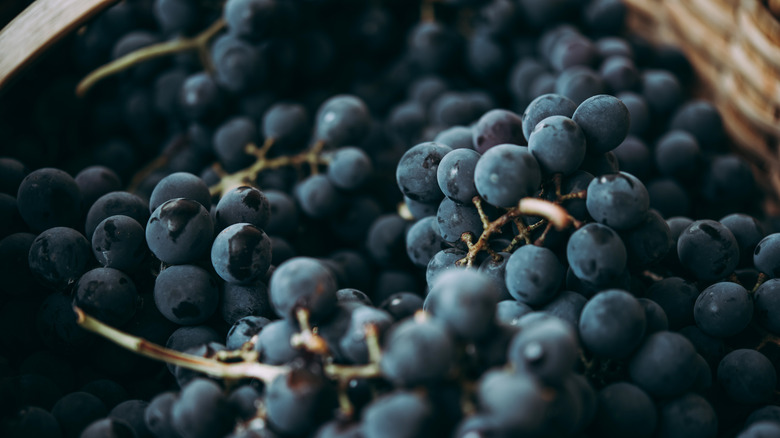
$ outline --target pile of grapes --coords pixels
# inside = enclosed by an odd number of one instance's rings
[[[762,192],[747,162],[730,151],[720,114],[708,101],[691,98],[696,83],[690,66],[678,49],[653,46],[624,31],[625,7],[619,0],[123,0],[70,37],[2,97],[0,115],[0,437],[195,438],[631,437],[780,437],[780,222],[762,209]]]

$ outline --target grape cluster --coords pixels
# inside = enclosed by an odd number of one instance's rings
[[[729,151],[721,115],[711,103],[688,97],[694,80],[690,65],[678,49],[652,46],[622,30],[627,7],[619,0],[414,0],[359,2],[348,0],[124,0],[97,17],[11,89],[0,108],[0,222],[0,435],[9,437],[158,438],[345,437],[780,437],[780,402],[776,394],[780,352],[780,221],[760,209],[761,191],[746,161]],[[41,77],[54,66],[63,80],[40,87]]]

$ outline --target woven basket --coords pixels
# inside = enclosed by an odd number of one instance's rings
[[[759,182],[770,196],[766,206],[767,213],[780,213],[780,108],[780,23],[772,14],[765,0],[624,0],[629,9],[628,24],[629,30],[657,44],[669,44],[680,48],[688,57],[701,80],[705,93],[720,110],[726,130],[736,147],[752,163]],[[774,10],[778,1],[768,0]]]

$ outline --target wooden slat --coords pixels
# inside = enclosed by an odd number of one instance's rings
[[[61,38],[75,30],[100,11],[117,2],[119,0],[36,0],[20,14],[0,31],[0,89],[4,86],[17,74],[53,44]]]

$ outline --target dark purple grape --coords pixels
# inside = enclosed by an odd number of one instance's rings
[[[150,249],[158,259],[169,264],[184,264],[199,260],[207,255],[211,245],[211,237],[213,233],[213,222],[207,210],[199,203],[189,199],[180,198],[167,201],[158,207],[150,217],[145,231],[147,243]]]
[[[513,112],[499,109],[495,109],[483,114],[473,129],[473,142],[474,148],[478,153],[483,154],[492,147],[502,144],[515,144],[520,145],[525,144],[525,138],[523,134],[523,119]]]
[[[399,321],[415,314],[418,310],[422,310],[423,306],[423,299],[419,296],[410,292],[400,292],[389,296],[379,307],[379,308],[386,311],[393,316],[396,321]]]
[[[437,183],[437,173],[440,162],[446,154],[453,150],[449,147],[439,143],[427,142],[418,144],[405,152],[398,163],[396,173],[396,179],[401,192],[407,197],[415,201],[426,203],[433,203],[439,201],[443,195]]]
[[[351,312],[349,325],[345,333],[339,343],[339,351],[351,362],[357,364],[364,364],[369,362],[369,352],[366,339],[366,328],[369,324],[375,327],[380,338],[388,328],[393,324],[394,320],[392,316],[385,311],[367,305],[357,307]]]
[[[481,197],[490,204],[501,207],[514,207],[523,197],[530,196],[537,191],[541,183],[541,170],[537,161],[527,147],[508,144],[504,144],[493,147],[482,156],[477,163],[474,174],[476,188]]]
[[[211,196],[208,188],[203,180],[195,175],[185,172],[177,172],[169,175],[159,181],[152,192],[149,203],[149,210],[152,212],[163,203],[171,199],[180,198],[187,198],[198,202],[208,210],[211,206]]]
[[[433,314],[435,319],[441,321],[450,331],[463,338],[476,341],[486,335],[495,325],[495,308],[500,296],[500,290],[488,276],[478,271],[470,270],[453,270],[437,276],[428,293],[424,307]]]
[[[734,236],[729,229],[718,222],[711,220],[698,220],[687,227],[680,235],[677,242],[677,251],[681,264],[699,279],[704,280],[715,280],[726,277],[738,266],[740,256],[738,244]]]
[[[102,221],[111,216],[122,215],[130,217],[142,225],[146,224],[149,219],[149,210],[147,202],[138,196],[127,192],[120,192],[111,192],[98,198],[89,210],[87,214],[84,228],[86,236],[92,237],[96,228]]]
[[[215,71],[214,78],[217,84],[222,88],[232,93],[247,93],[255,90],[268,80],[268,68],[264,63],[263,54],[260,47],[253,45],[234,34],[227,34],[216,39],[211,47],[211,61]]]
[[[361,149],[354,147],[343,147],[334,151],[328,166],[327,176],[335,187],[344,190],[357,190],[368,180],[373,171],[371,160],[367,153]]]
[[[30,247],[28,258],[29,269],[36,278],[48,287],[61,290],[66,288],[72,284],[85,272],[94,261],[89,243],[84,236],[72,228],[62,227],[54,227],[40,233],[33,241]]]
[[[690,180],[697,175],[700,168],[701,152],[700,147],[694,136],[684,131],[668,131],[668,132],[658,140],[654,152],[655,158],[655,162],[659,171],[663,174],[667,176],[673,177],[681,181]]]
[[[135,313],[138,295],[133,281],[121,271],[111,268],[96,268],[85,273],[78,279],[75,288],[74,304],[80,307],[88,314],[114,327],[120,327],[129,321]]]
[[[460,204],[448,198],[441,200],[436,217],[436,227],[441,237],[445,242],[454,243],[460,241],[464,233],[470,233],[472,237],[472,241],[476,241],[482,233],[484,228],[478,211],[475,206],[468,204]]]
[[[428,22],[422,21],[416,25],[409,31],[408,42],[408,55],[413,63],[426,73],[444,73],[449,69],[456,66],[461,57],[462,45],[462,38],[458,32],[445,24],[435,21]]]
[[[294,199],[286,193],[276,190],[270,190],[263,192],[268,202],[270,214],[267,223],[263,228],[266,233],[270,235],[289,236],[297,231],[298,221],[298,211]]]
[[[640,90],[651,112],[658,115],[669,114],[675,110],[681,102],[683,97],[682,86],[677,78],[670,72],[666,70],[645,70],[640,77]]]
[[[665,220],[656,212],[651,210],[646,216],[645,220],[635,227],[628,230],[622,233],[622,238],[626,246],[629,265],[636,267],[647,267],[661,261],[672,248],[671,230]]]
[[[129,273],[135,271],[141,264],[148,253],[143,226],[134,219],[123,215],[109,216],[98,224],[92,236],[92,250],[96,259],[103,267],[117,269]]]
[[[268,293],[268,288],[265,284],[261,283],[250,284],[244,285],[232,283],[225,283],[222,291],[220,303],[220,313],[227,324],[233,325],[240,319],[249,316],[259,316],[272,317],[273,314]]]
[[[179,93],[178,101],[182,116],[189,121],[207,121],[211,122],[221,116],[224,110],[224,97],[223,92],[212,76],[205,72],[199,72],[189,76],[184,80]]]
[[[477,396],[481,410],[487,413],[494,422],[496,428],[511,436],[519,436],[536,433],[542,430],[550,409],[551,401],[545,395],[544,387],[536,380],[526,373],[516,373],[506,370],[492,370],[487,372],[479,379]]]
[[[546,313],[548,313],[570,323],[573,327],[578,327],[581,313],[583,308],[587,302],[587,298],[578,293],[570,291],[562,291],[550,302],[545,305],[541,310]]]
[[[599,68],[599,72],[607,88],[611,94],[615,95],[619,93],[634,90],[639,81],[639,71],[633,60],[626,56],[618,55],[608,57],[604,59]]]
[[[326,175],[320,174],[310,176],[301,182],[295,187],[294,194],[300,208],[308,216],[316,219],[320,219],[334,216],[343,205],[346,200],[342,192],[337,189]]]
[[[548,61],[555,71],[560,72],[570,67],[578,65],[591,66],[597,61],[596,47],[590,39],[578,33],[559,37],[553,46],[551,51],[548,55]]]
[[[552,300],[558,292],[564,276],[564,268],[551,250],[533,245],[524,245],[519,248],[510,256],[506,266],[506,286],[511,295],[517,300],[532,306],[541,306]]]
[[[738,243],[740,254],[741,264],[745,265],[752,261],[752,255],[757,245],[766,234],[763,227],[757,219],[749,215],[738,213],[733,213],[722,218],[718,221],[731,231]]]
[[[566,255],[571,269],[578,279],[598,285],[611,283],[622,274],[626,266],[627,252],[624,244],[618,234],[610,228],[604,225],[592,223],[586,225],[573,233],[567,244]]]
[[[412,225],[406,234],[406,248],[407,254],[412,263],[421,268],[425,268],[436,253],[445,247],[444,241],[440,235],[436,217],[432,216],[428,216],[419,220]]]
[[[437,181],[440,188],[446,197],[458,202],[466,204],[471,204],[473,197],[478,195],[474,181],[474,174],[476,165],[480,157],[480,154],[470,149],[463,148],[450,151],[442,158],[437,170]]]
[[[109,418],[113,420],[118,420],[126,423],[137,438],[152,438],[151,432],[146,426],[144,419],[145,411],[149,404],[147,401],[136,399],[131,399],[122,402],[109,411]]]
[[[250,315],[239,319],[232,325],[228,333],[226,343],[226,348],[229,350],[233,350],[240,349],[246,342],[250,342],[252,338],[260,333],[265,327],[271,323],[270,319],[260,316],[254,316]]]
[[[717,109],[711,102],[703,100],[690,100],[679,107],[670,120],[669,129],[686,131],[692,134],[703,149],[710,151],[719,150],[723,142],[726,137],[722,119]]]
[[[288,26],[293,24],[293,12],[290,5],[285,2],[276,0],[229,0],[224,4],[223,16],[230,31],[239,37],[251,41],[257,41],[282,32],[289,32]]]
[[[462,126],[452,126],[438,133],[433,141],[437,143],[445,145],[453,149],[473,149],[473,128]]]
[[[264,403],[267,414],[267,420],[270,424],[271,428],[285,435],[302,436],[314,431],[322,423],[330,418],[332,409],[336,408],[336,392],[331,383],[321,376],[304,369],[294,369],[287,373],[279,376],[269,383],[264,396]]]
[[[618,99],[622,101],[628,110],[630,120],[629,135],[641,136],[646,132],[651,122],[651,118],[650,111],[644,98],[640,95],[633,92],[628,91],[617,94]]]
[[[512,299],[506,299],[498,302],[496,306],[496,321],[504,325],[511,326],[516,326],[521,317],[534,311],[532,308],[526,304]]]
[[[554,92],[573,101],[577,106],[593,96],[602,95],[606,90],[606,86],[598,73],[589,67],[585,66],[577,65],[565,70],[556,78]]]
[[[396,391],[378,398],[366,407],[361,426],[362,435],[366,438],[388,438],[392,436],[399,437],[429,436],[433,421],[434,407],[428,398],[416,392],[402,391]]]
[[[391,382],[402,387],[410,387],[440,381],[445,377],[451,366],[455,351],[454,340],[443,324],[437,320],[419,321],[408,319],[393,326],[385,340],[380,366],[383,373]]]
[[[631,436],[647,438],[651,437],[657,423],[656,407],[652,399],[641,388],[626,382],[617,382],[604,387],[598,394],[598,407],[593,426],[600,436],[612,438]]]
[[[753,253],[753,262],[756,268],[763,273],[773,278],[780,276],[780,264],[778,254],[780,254],[780,233],[775,233],[766,236],[757,244]]]
[[[777,381],[777,377],[775,368],[770,360],[760,352],[749,349],[737,349],[726,355],[720,362],[717,369],[717,381],[731,400],[743,404],[756,404],[767,403],[772,399]]]
[[[614,289],[600,292],[593,297],[584,307],[579,322],[579,331],[583,345],[597,356],[608,358],[624,358],[630,355],[641,343],[646,330],[646,321],[644,309],[637,299],[627,292],[620,290]]]
[[[193,438],[206,438],[225,435],[233,428],[234,422],[231,408],[221,387],[213,381],[203,378],[195,378],[185,386],[171,407],[171,423],[175,431],[184,437]]]
[[[77,438],[85,428],[94,421],[104,417],[108,414],[106,408],[100,400],[91,394],[83,392],[72,392],[59,399],[52,409],[51,412],[59,424],[63,433],[63,438]]]
[[[711,404],[702,396],[690,392],[679,397],[660,403],[658,407],[658,425],[656,431],[656,435],[671,438],[716,438],[718,430],[718,418]]]
[[[366,248],[372,260],[381,266],[390,266],[399,265],[399,262],[406,258],[405,245],[405,236],[407,231],[408,225],[407,221],[396,214],[387,214],[378,217],[371,225],[366,237]]]
[[[122,184],[119,176],[112,170],[104,166],[90,166],[79,172],[75,177],[75,181],[78,186],[81,193],[82,201],[82,211],[88,211],[98,198],[108,193],[121,190]]]
[[[76,227],[81,217],[82,195],[75,180],[64,171],[53,168],[41,168],[30,173],[20,182],[18,190],[15,194],[19,213],[29,227],[37,232],[59,226]]]
[[[216,129],[213,139],[214,151],[224,170],[229,173],[237,172],[251,165],[254,161],[254,157],[246,152],[246,146],[250,144],[258,144],[258,134],[255,122],[250,118],[243,116],[236,116],[225,121]]]
[[[296,320],[295,312],[299,308],[307,309],[314,320],[320,319],[326,316],[335,308],[337,301],[336,297],[337,287],[332,273],[323,263],[315,259],[306,257],[296,257],[285,262],[276,269],[272,275],[269,290],[269,295],[274,309],[279,316],[287,319]]]
[[[705,333],[711,336],[721,338],[733,336],[745,329],[752,319],[754,306],[747,290],[739,284],[728,282],[720,282],[712,285],[703,290],[697,299],[694,308],[694,316],[697,326]]]
[[[773,278],[766,281],[753,293],[753,298],[756,322],[769,331],[775,334],[780,333],[780,279]]]
[[[262,136],[267,139],[273,139],[273,147],[281,149],[283,151],[296,151],[303,147],[309,136],[311,129],[309,115],[305,107],[299,104],[283,102],[273,103],[263,114],[261,129]]]
[[[557,386],[561,385],[567,376],[572,373],[578,360],[579,343],[575,329],[567,323],[557,318],[550,318],[519,332],[514,336],[507,353],[509,359],[518,373],[529,373],[548,385]]]
[[[260,355],[259,360],[264,363],[271,365],[284,365],[302,356],[305,352],[292,346],[292,336],[299,332],[298,326],[289,320],[284,319],[270,322],[260,331],[258,337],[255,349]]]
[[[625,230],[637,226],[645,219],[649,206],[649,195],[644,185],[639,179],[632,175],[624,172],[602,176],[593,180],[588,187],[586,204],[589,213],[597,221],[618,230]]]
[[[696,300],[699,296],[699,292],[694,285],[679,277],[669,277],[654,283],[646,292],[646,297],[661,306],[668,319],[669,327],[673,330],[678,330],[683,327],[693,324],[693,310]]]
[[[167,267],[156,277],[154,289],[154,299],[156,307],[168,320],[181,325],[194,325],[203,323],[213,314],[216,309],[219,297],[219,292],[216,281],[206,270],[194,265],[179,265]]]
[[[215,239],[211,251],[211,262],[218,275],[228,283],[249,284],[255,282],[266,273],[271,264],[271,242],[267,235],[260,229],[250,223],[237,223],[229,226],[219,233]]]
[[[360,98],[350,95],[336,95],[325,101],[319,108],[316,115],[315,138],[319,141],[323,141],[331,147],[336,147],[359,144],[368,133],[371,120],[371,116],[367,106]]]
[[[173,392],[168,391],[156,395],[151,401],[147,407],[144,416],[145,423],[149,431],[156,437],[175,438],[179,436],[172,422],[172,408],[177,399],[177,395]]]
[[[682,335],[674,332],[660,331],[649,335],[632,356],[629,363],[629,373],[632,381],[641,388],[650,394],[657,397],[674,397],[685,393],[693,384],[698,370],[696,350],[691,342]]]
[[[649,182],[646,187],[650,198],[650,208],[658,211],[659,214],[666,218],[678,216],[684,216],[689,214],[691,209],[691,199],[682,185],[673,179],[669,178],[659,178]],[[674,246],[676,250],[676,238]]]
[[[576,123],[567,117],[563,116],[551,116],[539,122],[531,133],[528,142],[529,149],[538,162],[542,170],[546,174],[560,173],[567,175],[577,170],[585,157],[586,149],[585,138],[582,131]]]
[[[530,136],[537,124],[546,118],[552,116],[557,116],[572,117],[578,105],[562,95],[556,94],[546,94],[537,97],[529,103],[522,116],[522,120],[523,134],[527,140]]]

